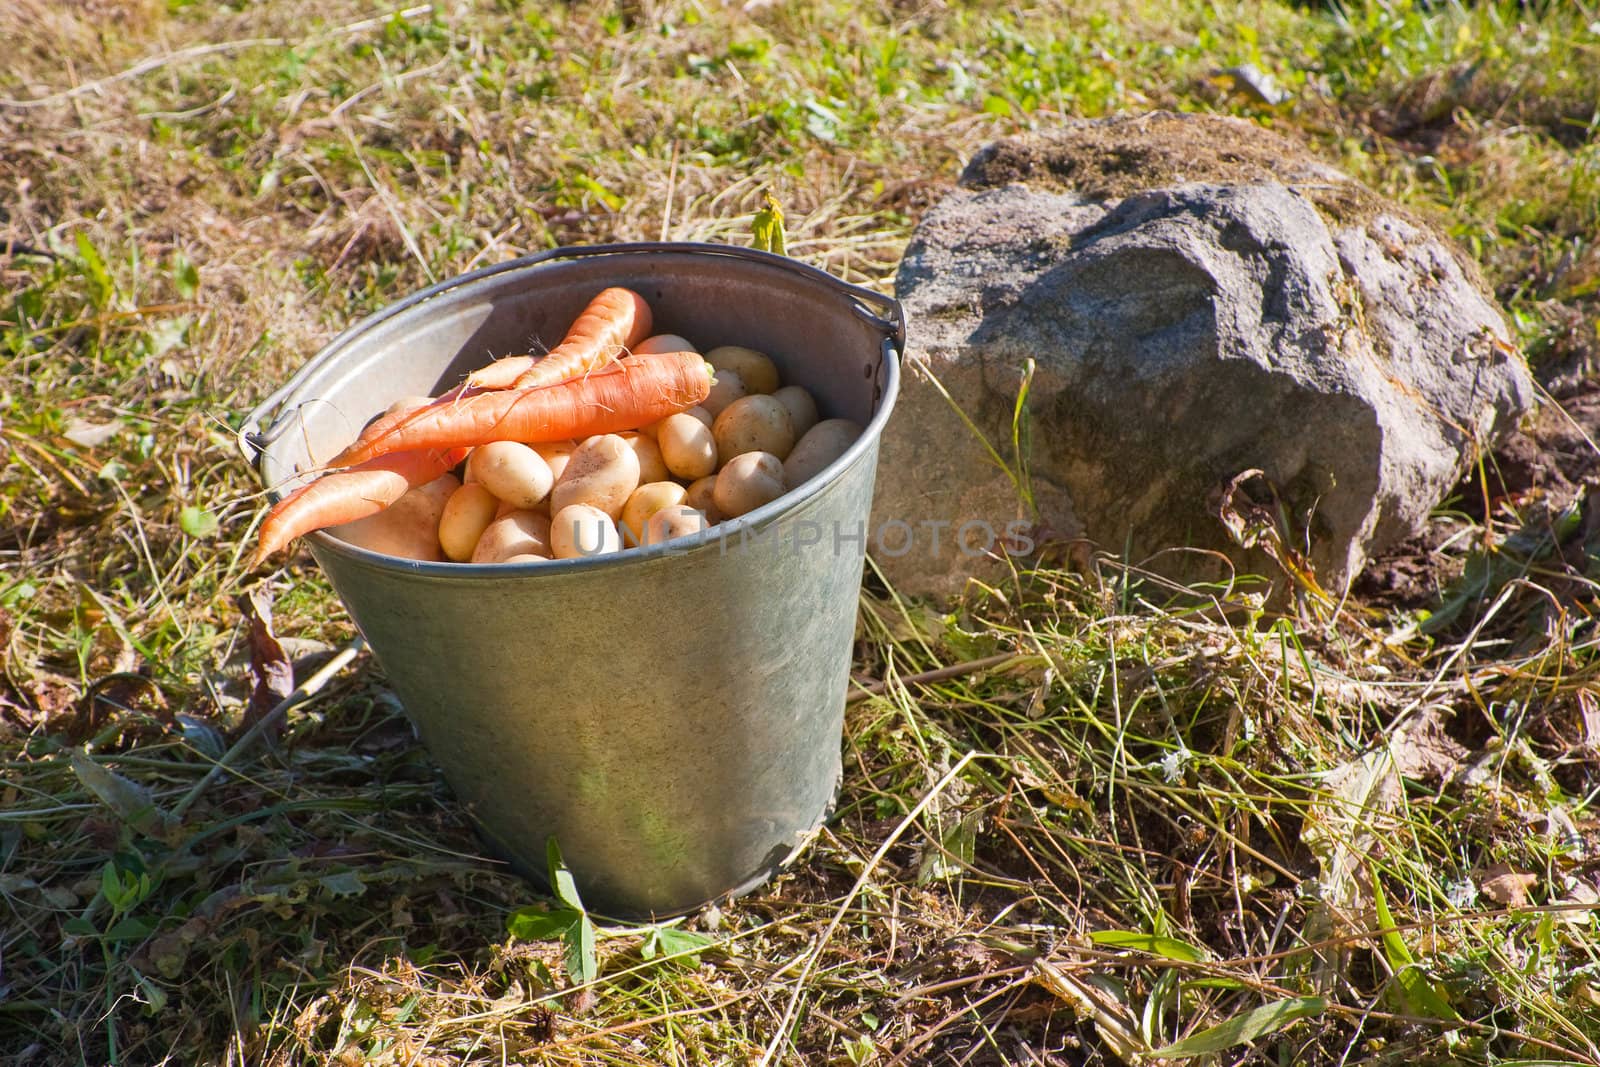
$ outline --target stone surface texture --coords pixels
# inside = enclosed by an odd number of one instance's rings
[[[973,553],[990,530],[1024,519],[1039,524],[1028,536],[1078,539],[1180,579],[1224,577],[1234,568],[1282,575],[1261,553],[1236,546],[1216,514],[1220,488],[1248,469],[1265,474],[1245,484],[1256,500],[1285,515],[1284,535],[1309,561],[1322,585],[1338,592],[1369,555],[1411,534],[1491,437],[1512,426],[1533,400],[1531,378],[1474,266],[1439,234],[1274,134],[1236,119],[1159,114],[1070,125],[1054,133],[998,142],[974,156],[959,185],[923,218],[903,258],[895,284],[911,325],[904,389],[882,446],[875,524],[903,521],[918,533],[907,551],[903,532],[874,554],[899,590],[915,594],[951,594],[1000,565]],[[1013,412],[1028,359],[1034,361],[1020,458],[1013,446]],[[936,549],[929,534],[966,525],[965,549],[945,533]],[[1002,470],[974,426],[1017,477]]]

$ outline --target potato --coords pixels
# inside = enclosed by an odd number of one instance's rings
[[[639,481],[641,485],[667,480],[670,476],[661,451],[655,438],[642,433],[629,432],[619,434],[635,452],[640,468]]]
[[[525,553],[508,557],[498,562],[505,563],[528,563],[532,562],[537,563],[548,562],[551,557],[542,556],[535,553]]]
[[[649,518],[645,533],[645,544],[652,545],[701,532],[711,525],[704,513],[685,504],[679,503],[660,509]]]
[[[798,441],[784,462],[786,484],[791,488],[799,486],[840,457],[862,433],[862,428],[853,421],[844,419],[830,419],[818,423]]]
[[[761,352],[741,346],[726,345],[714,348],[705,354],[705,359],[720,373],[726,370],[737,374],[749,392],[753,394],[771,394],[779,388],[780,383],[778,371],[772,361]]]
[[[736,372],[729,370],[718,370],[715,374],[710,394],[699,406],[714,418],[726,407],[740,397],[748,395],[749,391],[742,379]]]
[[[559,442],[535,444],[531,446],[545,461],[551,471],[553,480],[559,481],[573,452],[577,447],[578,442],[573,439]]]
[[[518,509],[534,509],[553,487],[554,477],[547,462],[532,447],[513,441],[496,441],[475,448],[467,460],[467,480],[481,483],[498,498]]]
[[[552,524],[548,517],[531,510],[513,510],[494,519],[479,537],[471,558],[472,563],[488,563],[505,562],[516,556],[533,555],[551,559],[550,529]]]
[[[626,544],[630,546],[637,546],[644,534],[646,524],[652,515],[664,508],[680,504],[686,499],[686,489],[676,482],[660,480],[642,485],[631,494],[623,511],[620,531]]]
[[[556,481],[550,497],[553,516],[573,504],[590,504],[606,513],[613,521],[619,517],[629,496],[639,485],[640,466],[638,456],[620,435],[608,434],[587,438],[574,450],[560,478]]]
[[[647,338],[631,349],[632,353],[641,354],[683,352],[700,352],[698,348],[682,336],[674,334],[658,334]]]
[[[769,395],[756,394],[733,401],[716,418],[713,428],[719,459],[725,464],[735,456],[749,452],[768,452],[783,460],[794,447],[795,437],[787,409],[780,401]]]
[[[465,562],[471,559],[476,545],[481,535],[494,518],[498,503],[494,495],[482,484],[466,483],[452,493],[443,510],[438,527],[438,540],[446,556],[453,561]]]
[[[715,525],[725,517],[716,507],[713,496],[714,488],[717,479],[716,475],[710,475],[696,480],[688,488],[685,503],[689,506],[706,514],[708,524]]]
[[[569,505],[557,511],[551,523],[551,546],[556,559],[584,558],[619,551],[622,547],[620,537],[611,516],[593,505],[579,503]]]
[[[438,536],[439,525],[446,503],[462,483],[452,474],[447,473],[423,485],[412,488],[387,509],[371,516],[328,529],[329,533],[355,546],[397,557],[436,562],[444,559]]]
[[[702,422],[708,429],[712,427],[714,420],[710,413],[703,407],[697,405],[681,413],[690,415]],[[663,419],[640,428],[639,432],[659,440],[659,431],[667,419]]]
[[[578,443],[573,439],[559,442],[535,444],[531,446],[546,462],[551,469],[553,481],[559,481]],[[549,495],[534,508],[549,517],[551,511],[551,499]]]
[[[672,475],[687,479],[701,478],[715,472],[719,464],[719,454],[715,438],[711,429],[691,414],[686,412],[673,415],[662,421],[656,440],[667,469]]]
[[[794,434],[797,441],[819,421],[819,415],[815,400],[807,390],[799,386],[783,386],[771,395],[779,401],[789,413]]]
[[[756,451],[743,453],[729,461],[718,474],[713,489],[713,500],[718,512],[729,518],[740,516],[776,499],[785,493],[783,465],[777,456],[764,452]]]

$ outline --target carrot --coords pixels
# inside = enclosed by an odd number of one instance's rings
[[[251,567],[258,565],[300,536],[317,529],[348,523],[378,513],[394,503],[411,488],[431,482],[464,459],[468,448],[444,450],[428,449],[390,453],[343,470],[335,471],[307,484],[277,503],[263,521]]]
[[[562,342],[520,375],[514,382],[514,388],[527,388],[558,383],[596,369],[616,359],[618,355],[649,335],[653,318],[649,306],[641,296],[627,288],[613,287],[603,291],[593,299],[572,325]],[[483,376],[476,380],[469,376],[469,384],[483,385],[489,377]],[[492,366],[497,379],[503,374],[497,366]]]
[[[554,385],[486,392],[464,397],[449,406],[430,406],[384,436],[352,446],[347,459],[359,463],[390,453],[480,445],[499,440],[541,443],[630,430],[692,407],[706,398],[712,385],[708,366],[696,352],[643,355],[613,363],[596,372]]]
[[[631,347],[649,335],[653,315],[644,299],[630,290],[614,286],[599,293],[574,322],[562,342],[542,358],[525,355],[506,357],[470,373],[466,381],[436,398],[429,406],[380,417],[363,430],[355,445],[335,458],[329,465],[336,467],[348,465],[356,449],[411,421],[422,410],[446,406],[480,391],[530,387],[556,383],[589,372],[615,359],[623,349]]]
[[[350,458],[361,447],[384,436],[409,421],[419,413],[438,407],[450,405],[463,396],[478,392],[464,382],[425,404],[406,410],[391,412],[374,419],[358,435],[356,442],[331,459],[326,467],[333,468],[347,467],[355,461]],[[515,359],[528,359],[528,357],[512,357],[498,362],[495,366],[511,362]],[[510,379],[506,384],[494,388],[504,388],[510,385]]]

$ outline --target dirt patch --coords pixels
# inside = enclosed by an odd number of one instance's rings
[[[1137,116],[1068,123],[1058,130],[1003,139],[981,149],[964,170],[960,184],[974,189],[1020,182],[1037,187],[1075,192],[1095,200],[1119,199],[1140,191],[1189,182],[1212,183],[1279,182],[1308,197],[1332,227],[1357,226],[1381,214],[1397,215],[1419,225],[1427,225],[1311,154],[1305,145],[1247,121],[1230,117],[1170,112],[1155,112]]]
[[[1459,574],[1460,564],[1441,557],[1440,548],[1459,530],[1460,523],[1439,520],[1429,524],[1425,530],[1371,559],[1352,585],[1352,593],[1355,599],[1368,606],[1389,610],[1413,610],[1439,601],[1446,585]]]
[[[1600,311],[1600,302],[1584,299],[1575,306],[1552,300],[1540,302],[1535,309],[1545,324],[1546,332],[1541,344],[1529,352],[1529,358],[1553,395],[1560,399],[1582,395],[1587,380],[1600,374],[1600,340],[1593,325]],[[1600,283],[1600,249],[1587,256],[1594,261],[1592,277]],[[1585,305],[1591,313],[1579,309]]]
[[[1475,473],[1464,488],[1477,490],[1477,501],[1468,500],[1481,514],[1483,497],[1517,504],[1538,503],[1552,511],[1567,508],[1587,486],[1600,484],[1600,392],[1600,377],[1592,377],[1577,385],[1566,398],[1538,407],[1524,428],[1510,434],[1494,449],[1481,477]]]
[[[1436,516],[1422,532],[1372,560],[1351,588],[1355,597],[1366,604],[1387,609],[1413,610],[1437,605],[1451,584],[1461,576],[1464,560],[1462,550],[1448,550],[1470,523],[1482,523],[1488,514],[1503,517],[1509,509],[1522,517],[1524,529],[1555,528],[1555,518],[1582,500],[1586,516],[1600,515],[1600,400],[1600,376],[1591,376],[1571,386],[1557,402],[1536,408],[1524,427],[1507,435],[1452,491],[1454,514]],[[1558,561],[1581,574],[1587,567],[1584,555],[1594,533],[1585,524],[1557,539]]]

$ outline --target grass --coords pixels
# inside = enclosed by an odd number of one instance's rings
[[[862,599],[839,812],[799,865],[760,892],[686,921],[700,939],[601,925],[595,981],[576,986],[561,943],[510,937],[507,921],[542,898],[483,852],[366,656],[289,714],[274,742],[183,804],[260,707],[239,597],[268,601],[303,674],[353,633],[340,605],[305,556],[270,574],[243,565],[261,500],[233,440],[250,406],[348,321],[432,280],[556,244],[669,237],[744,242],[766,192],[784,204],[793,256],[883,289],[916,220],[984,141],[1074,116],[1159,107],[1228,111],[1299,134],[1363,179],[1451,230],[1480,261],[1542,377],[1559,393],[1592,377],[1597,346],[1600,12],[1585,3],[1463,4],[1357,0],[1335,5],[1157,0],[1070,6],[772,4],[749,11],[681,0],[588,8],[503,2],[387,8],[345,1],[216,5],[170,0],[23,1],[0,12],[10,54],[0,81],[0,561],[0,1063],[1111,1063],[1200,1054],[1225,1063],[1600,1062],[1595,565],[1594,501],[1547,522],[1534,510],[1442,509],[1435,526],[1446,586],[1426,610],[1358,600],[1318,617],[1274,617],[1243,588],[1182,595],[1113,556],[1034,568],[948,607],[905,602],[872,580]],[[1248,62],[1296,95],[1278,107],[1232,89],[1214,72]]]

